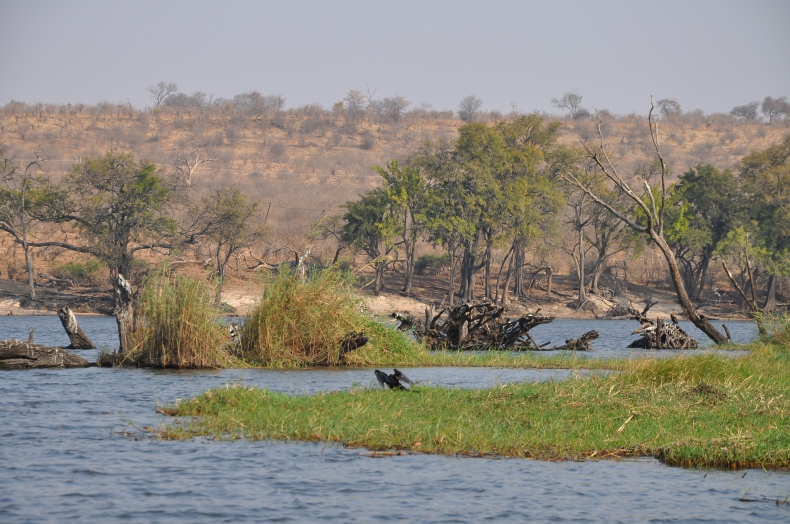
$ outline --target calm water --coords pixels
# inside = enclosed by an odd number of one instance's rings
[[[0,522],[185,522],[304,521],[369,522],[384,519],[410,522],[545,521],[602,522],[790,522],[790,506],[764,502],[740,502],[741,497],[783,499],[790,494],[790,473],[755,470],[732,472],[669,468],[651,460],[550,463],[516,459],[478,459],[414,455],[372,459],[365,451],[313,443],[187,441],[163,442],[140,436],[139,428],[167,423],[169,419],[153,412],[156,406],[236,381],[291,393],[307,393],[373,384],[372,370],[311,370],[293,371],[235,370],[186,372],[87,368],[71,370],[0,371]],[[444,386],[480,388],[511,381],[568,379],[568,371],[429,368],[403,370],[413,379]],[[68,342],[56,317],[1,317],[0,338],[27,338],[29,327],[36,326],[36,342],[62,346]],[[83,316],[79,321],[93,341],[108,348],[116,347],[114,319]],[[569,323],[564,331],[586,331],[586,325]],[[98,351],[83,351],[85,358],[94,359]],[[601,323],[593,325],[605,339]]]

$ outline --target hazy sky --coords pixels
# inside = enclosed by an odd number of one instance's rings
[[[351,89],[376,89],[376,99],[401,94],[414,104],[429,103],[436,109],[456,109],[461,98],[473,94],[484,101],[483,109],[507,112],[515,101],[520,111],[554,110],[549,100],[575,88],[583,97],[583,105],[620,113],[647,113],[649,97],[678,99],[685,111],[728,112],[732,107],[771,96],[790,95],[790,0],[574,1],[302,1],[64,1],[0,0],[0,102],[96,103],[101,100],[130,102],[140,108],[152,103],[146,87],[161,80],[177,83],[181,92],[202,91],[229,98],[238,93],[256,90],[264,94],[282,94],[290,107],[316,102],[329,107]]]

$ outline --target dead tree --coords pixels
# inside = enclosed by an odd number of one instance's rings
[[[689,320],[717,344],[727,343],[727,338],[718,331],[694,306],[689,297],[682,278],[675,255],[664,237],[665,211],[667,200],[666,175],[666,166],[661,150],[658,132],[658,124],[653,115],[654,108],[651,97],[651,107],[648,117],[650,135],[660,169],[661,181],[656,195],[647,180],[643,180],[645,188],[644,199],[632,189],[628,182],[618,172],[605,149],[600,123],[598,125],[600,146],[583,145],[590,158],[605,177],[611,181],[615,188],[629,198],[642,213],[643,221],[638,219],[636,215],[622,212],[603,199],[570,172],[561,174],[567,181],[583,191],[602,207],[636,231],[649,237],[661,251],[668,265],[671,278],[681,307]]]
[[[71,343],[64,349],[93,349],[96,347],[80,327],[74,314],[69,307],[63,307],[58,311],[58,315]]]
[[[587,332],[577,339],[568,339],[563,346],[553,347],[549,350],[582,351],[592,351],[591,342],[599,338],[599,334],[596,330],[592,330]]]
[[[117,323],[120,343],[119,354],[124,355],[133,349],[132,341],[133,315],[132,292],[130,283],[120,274],[112,280],[116,304],[114,314]]]
[[[202,157],[198,145],[190,142],[186,145],[187,153],[182,156],[182,151],[177,151],[167,157],[167,162],[183,179],[187,187],[191,187],[192,178],[198,169],[202,164],[209,163],[216,161],[219,157],[208,154]]]
[[[689,335],[678,325],[674,315],[672,315],[672,324],[658,318],[653,322],[646,317],[648,307],[640,313],[633,309],[630,310],[631,318],[640,322],[640,327],[632,332],[632,334],[641,334],[643,337],[631,343],[627,348],[662,349],[694,349],[698,348],[698,342]]]
[[[88,361],[61,348],[50,347],[12,339],[10,340],[0,340],[0,369],[23,369],[46,368],[70,368],[87,367],[91,365]]]

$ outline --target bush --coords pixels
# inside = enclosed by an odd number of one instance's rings
[[[437,256],[435,255],[427,254],[419,257],[415,264],[415,273],[422,275],[437,275],[450,266],[450,258],[449,254],[445,254]]]
[[[231,366],[236,360],[222,349],[230,340],[226,329],[219,317],[219,311],[212,306],[217,291],[201,280],[183,276],[171,280],[167,271],[163,270],[147,278],[141,292],[141,297],[135,309],[135,326],[132,337],[134,345],[135,358],[144,365],[165,368],[219,368]]]
[[[71,261],[61,264],[54,264],[52,269],[54,276],[58,278],[70,280],[76,283],[93,282],[98,275],[101,266],[98,260],[92,259],[84,263]]]
[[[351,287],[348,274],[333,266],[321,271],[312,270],[304,282],[283,267],[274,281],[266,287],[261,301],[248,317],[241,331],[241,357],[251,363],[276,367],[315,365],[368,365],[386,360],[396,354],[414,353],[418,347],[403,335],[383,326],[360,312],[360,302]],[[367,345],[343,355],[340,344],[349,334],[362,332],[370,339]]]

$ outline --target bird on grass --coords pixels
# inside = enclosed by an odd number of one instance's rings
[[[413,386],[413,382],[400,371],[395,368],[393,373],[389,375],[379,370],[374,371],[379,384],[383,387],[387,387],[394,390],[409,390],[401,382],[401,381]]]

